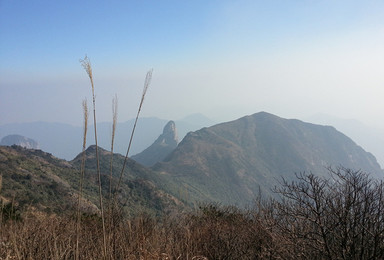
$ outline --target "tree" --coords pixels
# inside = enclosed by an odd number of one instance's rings
[[[384,259],[384,190],[383,181],[375,180],[363,172],[340,167],[335,169],[329,168],[329,178],[323,178],[310,174],[297,174],[298,181],[290,182],[283,180],[281,188],[275,188],[275,192],[281,195],[282,200],[275,202],[276,211],[274,217],[279,230],[285,239],[292,252],[297,258],[316,259]]]

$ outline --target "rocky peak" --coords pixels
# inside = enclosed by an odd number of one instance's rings
[[[174,147],[176,147],[178,143],[178,139],[175,122],[173,121],[169,121],[165,126],[163,130],[163,132],[156,141],[155,143],[164,145],[168,145]]]
[[[3,137],[0,143],[0,145],[7,146],[17,145],[28,149],[39,149],[39,145],[35,140],[19,135],[8,135],[4,137]]]
[[[132,159],[146,166],[152,166],[158,162],[163,160],[176,148],[178,144],[178,140],[175,122],[170,120],[165,126],[162,133],[153,144],[139,154],[132,156]]]

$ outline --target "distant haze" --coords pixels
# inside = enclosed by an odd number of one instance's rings
[[[111,100],[116,93],[119,99],[119,121],[123,122],[135,116],[142,90],[145,74],[148,69],[154,68],[153,79],[142,110],[143,115],[176,120],[193,113],[201,113],[217,122],[228,121],[260,111],[266,111],[287,118],[304,118],[321,112],[342,118],[354,118],[366,124],[384,127],[384,78],[384,1],[249,1],[214,0],[210,1],[112,1],[43,1],[0,1],[0,125],[11,123],[41,121],[67,123],[80,126],[82,121],[81,101],[86,97],[91,107],[91,93],[89,81],[78,60],[86,54],[91,58],[95,82],[98,122],[111,121]]]

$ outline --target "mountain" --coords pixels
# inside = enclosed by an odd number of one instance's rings
[[[72,160],[82,148],[82,127],[61,123],[39,122],[34,122],[30,123],[20,123],[0,125],[0,138],[15,134],[29,137],[35,140],[39,143],[41,149],[52,154],[57,157],[68,160]],[[138,154],[151,145],[158,137],[169,120],[160,119],[155,117],[148,117],[146,118],[140,118],[138,122],[130,152],[130,155]],[[200,114],[195,114],[174,122],[178,125],[178,135],[181,140],[188,132],[197,130],[210,125],[212,121]],[[116,129],[114,151],[125,155],[134,123],[135,119],[131,119],[125,122],[118,123]],[[108,122],[101,122],[97,124],[98,138],[98,145],[106,149],[110,149],[112,123]],[[87,144],[90,145],[94,144],[93,125],[88,126]]]
[[[163,132],[154,143],[142,152],[138,154],[131,157],[134,160],[146,166],[152,166],[156,163],[162,161],[166,157],[177,147],[178,141],[176,126],[173,121],[169,121],[165,127],[164,126]]]
[[[0,142],[0,145],[5,146],[9,146],[16,145],[21,146],[25,148],[32,149],[39,149],[39,145],[35,140],[19,135],[10,135],[3,137]]]
[[[72,160],[82,148],[83,134],[82,127],[69,125],[69,124],[45,122],[34,122],[28,123],[9,124],[0,126],[0,137],[12,134],[27,136],[35,140],[40,144],[40,148],[45,151],[51,153],[57,157],[68,160]],[[141,118],[138,123],[131,149],[131,154],[135,154],[140,152],[152,144],[154,140],[158,137],[167,121],[156,118]],[[134,122],[134,119],[117,124],[115,139],[115,152],[125,154]],[[99,146],[108,149],[110,148],[111,134],[111,123],[106,123],[102,122],[97,124],[98,138]],[[88,126],[87,144],[90,145],[94,144],[93,125]]]
[[[17,146],[0,146],[0,176],[2,181],[0,198],[5,201],[15,201],[20,208],[27,208],[31,207],[41,212],[60,214],[72,214],[76,208],[79,189],[81,154],[71,161],[66,161],[55,157],[51,154],[38,150],[32,150]],[[172,181],[144,167],[132,160],[128,159],[118,194],[118,198],[127,214],[136,214],[142,212],[159,215],[168,213],[184,206],[176,197],[165,191],[165,187],[171,191],[176,185],[171,186]],[[85,151],[86,165],[83,191],[84,197],[81,203],[82,212],[90,214],[99,213],[98,184],[96,172],[95,146],[91,146]],[[101,177],[104,201],[108,204],[110,163],[110,152],[99,147],[101,171]],[[115,154],[113,158],[113,187],[115,187],[124,161],[124,156]]]
[[[164,161],[155,165],[153,169],[170,175],[176,181],[195,199],[200,201],[204,200],[215,201],[227,204],[245,205],[251,202],[260,191],[266,194],[271,194],[270,189],[274,187],[282,177],[288,180],[293,180],[296,172],[310,172],[320,175],[324,174],[328,166],[336,167],[341,165],[348,168],[364,170],[377,177],[383,177],[383,172],[373,155],[366,152],[349,138],[332,127],[312,124],[292,119],[288,120],[267,113],[261,112],[229,122],[220,124],[194,132],[188,134],[171,154]]]

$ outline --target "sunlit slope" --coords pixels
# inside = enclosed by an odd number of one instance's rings
[[[241,205],[250,203],[260,191],[265,194],[271,194],[271,190],[282,178],[291,179],[299,172],[311,172],[321,175],[326,173],[326,167],[336,167],[341,165],[348,168],[360,169],[376,176],[384,176],[382,171],[374,156],[357,145],[349,138],[332,127],[310,124],[298,120],[284,119],[267,113],[263,112],[244,117],[234,121],[220,124],[194,132],[188,134],[175,150],[165,161],[154,166],[155,170],[168,173],[184,187],[195,200],[208,200]]]

